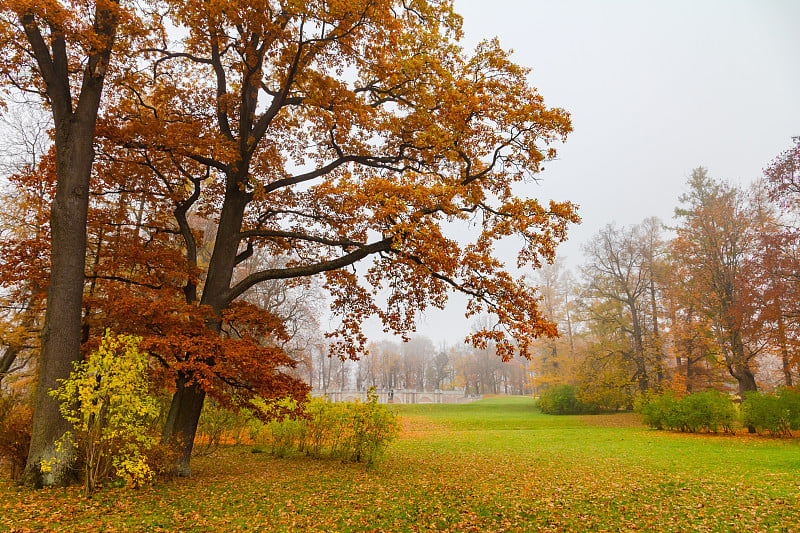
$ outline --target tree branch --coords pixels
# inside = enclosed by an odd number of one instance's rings
[[[354,251],[336,259],[313,264],[294,267],[264,270],[251,274],[233,286],[228,292],[224,301],[227,306],[250,288],[261,282],[276,279],[287,279],[310,276],[328,271],[336,270],[352,264],[372,254],[389,251],[393,241],[393,236],[371,244],[365,245]]]

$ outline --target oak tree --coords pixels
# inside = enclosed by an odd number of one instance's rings
[[[198,417],[206,394],[233,397],[232,389],[265,395],[302,394],[299,380],[286,379],[285,369],[295,364],[280,344],[288,335],[281,316],[247,302],[256,286],[277,280],[301,289],[320,275],[342,323],[332,333],[334,356],[355,357],[365,348],[360,322],[372,313],[379,316],[388,330],[403,334],[412,329],[416,313],[430,305],[444,307],[449,289],[469,295],[468,315],[489,311],[496,319],[470,336],[475,344],[507,360],[536,337],[555,335],[555,325],[538,311],[536,290],[512,276],[493,254],[495,242],[517,236],[522,244],[516,266],[550,261],[569,224],[578,221],[573,205],[517,197],[515,185],[532,178],[555,153],[551,145],[571,131],[567,113],[547,107],[527,82],[527,70],[512,63],[496,41],[484,42],[469,56],[457,45],[461,23],[450,2],[364,2],[167,2],[163,4],[180,40],[172,41],[166,33],[139,58],[148,68],[126,73],[103,111],[93,183],[88,238],[83,333],[89,344],[106,325],[142,337],[141,347],[161,363],[157,372],[175,391],[164,434],[181,442],[180,467],[186,474]],[[471,242],[450,233],[455,221],[466,225],[474,237]],[[389,295],[384,306],[374,298],[380,290]],[[280,260],[254,263],[256,257]]]
[[[457,44],[461,24],[449,1],[250,1],[213,2],[168,2],[170,17],[184,39],[159,45],[149,78],[131,85],[105,126],[108,140],[116,139],[119,160],[135,161],[159,177],[174,203],[173,213],[185,217],[189,208],[216,222],[216,237],[207,267],[194,263],[195,235],[190,226],[176,222],[189,262],[203,272],[185,279],[186,300],[209,313],[204,323],[210,332],[224,332],[226,311],[254,285],[273,279],[297,280],[321,274],[341,324],[335,331],[334,355],[355,358],[366,342],[359,325],[368,315],[377,314],[391,332],[412,331],[416,312],[430,305],[442,307],[451,288],[469,295],[468,315],[486,310],[496,315],[498,327],[485,328],[471,336],[476,344],[496,343],[499,356],[508,358],[538,335],[555,335],[555,326],[538,312],[536,291],[511,275],[492,254],[496,241],[519,235],[522,244],[517,263],[538,266],[553,258],[555,244],[563,240],[569,223],[577,221],[574,205],[554,202],[542,207],[535,199],[516,197],[515,184],[531,178],[555,152],[551,145],[571,131],[567,113],[546,107],[527,81],[528,71],[512,63],[496,41],[484,42],[469,56]],[[201,381],[188,372],[178,382],[166,433],[183,441],[182,468],[186,473],[196,424],[206,392]],[[255,251],[289,258],[284,266],[236,275]],[[469,224],[476,238],[466,244],[448,233],[451,221]],[[373,292],[387,291],[387,305],[376,304]],[[360,275],[349,266],[369,258]]]

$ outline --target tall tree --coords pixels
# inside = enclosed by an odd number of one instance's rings
[[[448,0],[411,2],[363,0],[345,2],[240,0],[221,4],[193,1],[168,3],[173,21],[186,37],[176,46],[164,41],[148,83],[136,83],[118,104],[106,127],[107,138],[118,143],[117,159],[144,165],[164,183],[174,204],[173,213],[184,218],[191,208],[216,221],[216,239],[206,268],[192,255],[197,237],[184,221],[177,224],[190,264],[202,271],[186,277],[187,302],[209,312],[205,328],[219,334],[226,328],[225,312],[252,286],[273,279],[301,280],[316,275],[324,276],[334,312],[342,316],[332,353],[353,358],[366,342],[359,325],[366,316],[377,313],[387,329],[400,333],[412,330],[416,312],[430,305],[442,307],[451,288],[470,296],[469,313],[492,312],[497,322],[471,335],[477,345],[495,342],[499,356],[508,358],[535,337],[555,334],[555,326],[537,311],[537,293],[522,280],[515,280],[492,255],[495,242],[516,234],[524,239],[518,262],[537,266],[553,258],[555,245],[564,239],[567,225],[578,220],[571,203],[553,203],[544,208],[536,200],[515,198],[512,185],[540,171],[542,162],[556,154],[548,145],[571,131],[567,113],[546,107],[526,82],[527,71],[512,63],[496,41],[482,43],[470,57],[456,45],[461,23]],[[206,390],[189,370],[178,378],[166,432],[182,442],[181,469],[188,474],[191,446]],[[238,279],[234,274],[258,248],[289,259],[284,266],[258,270]],[[464,245],[445,235],[446,222],[471,222],[478,228],[476,241]],[[382,308],[373,301],[373,290],[388,290],[388,304]],[[363,279],[347,268],[370,257]],[[207,356],[202,363],[213,367],[215,359]]]
[[[746,295],[750,291],[747,286],[752,280],[745,272],[747,262],[753,260],[757,233],[756,217],[748,205],[741,191],[709,177],[705,168],[694,169],[688,181],[689,192],[679,198],[684,205],[675,211],[682,220],[671,246],[673,257],[677,259],[676,268],[681,269],[680,279],[687,280],[696,291],[686,295],[692,299],[691,308],[713,325],[720,361],[738,384],[740,393],[757,390],[753,366],[756,356],[764,347],[763,329],[755,307]]]
[[[800,137],[793,137],[794,145],[776,157],[764,171],[767,189],[770,196],[783,210],[778,216],[778,227],[765,237],[760,249],[764,271],[768,276],[770,290],[766,293],[771,296],[773,315],[777,322],[778,343],[783,365],[785,383],[789,386],[794,385],[793,372],[800,370],[800,352],[797,348],[800,329],[800,315],[798,303],[800,299]]]
[[[587,262],[583,269],[587,284],[584,294],[588,321],[607,324],[602,330],[613,324],[623,335],[611,351],[619,353],[631,366],[633,371],[630,379],[637,384],[640,393],[644,394],[652,388],[657,389],[662,376],[662,354],[658,340],[657,311],[654,274],[658,223],[651,223],[620,229],[612,225],[604,227],[586,247]]]
[[[55,447],[55,442],[69,427],[59,412],[57,402],[48,395],[49,390],[57,387],[59,379],[67,378],[74,362],[80,358],[81,322],[81,297],[83,292],[89,184],[94,156],[95,127],[104,85],[111,67],[112,52],[121,21],[130,28],[135,28],[135,17],[115,0],[99,0],[95,2],[35,2],[10,0],[3,3],[0,13],[0,48],[3,52],[0,70],[5,82],[18,89],[38,94],[52,111],[55,158],[56,190],[49,219],[52,236],[51,265],[39,363],[39,377],[35,395],[32,434],[26,477],[30,482],[58,483],[64,480],[73,457],[72,446]],[[40,461],[52,458],[58,459],[57,466],[43,476],[40,471]]]
[[[765,335],[769,336],[772,351],[780,355],[785,386],[792,386],[794,382],[793,374],[800,366],[797,347],[800,340],[800,325],[797,310],[800,299],[800,280],[797,276],[800,266],[797,259],[800,248],[800,231],[791,223],[789,214],[780,212],[763,183],[757,183],[750,189],[748,197],[753,213],[752,222],[757,225],[753,257],[743,265],[743,276],[750,281],[744,287],[743,298],[752,308],[751,312],[763,327]]]

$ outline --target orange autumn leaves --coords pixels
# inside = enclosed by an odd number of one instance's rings
[[[304,291],[310,278],[322,278],[340,322],[329,332],[335,356],[356,357],[366,346],[360,323],[371,314],[380,317],[386,330],[403,334],[412,329],[415,316],[430,306],[443,307],[452,289],[468,295],[467,315],[492,314],[497,320],[470,337],[478,347],[494,341],[502,359],[526,350],[531,338],[556,335],[555,326],[537,310],[538,293],[521,279],[515,279],[494,252],[498,241],[514,239],[522,243],[516,266],[522,268],[551,261],[570,224],[578,222],[575,206],[566,201],[543,206],[534,200],[516,198],[515,185],[536,175],[572,128],[566,111],[548,107],[528,82],[528,70],[514,64],[496,40],[482,43],[471,54],[459,47],[460,21],[450,1],[205,1],[191,0],[147,6],[121,5],[119,11],[142,9],[140,31],[121,24],[119,59],[133,58],[125,69],[115,62],[98,120],[90,207],[84,309],[84,341],[90,341],[107,327],[140,335],[165,381],[180,388],[196,385],[222,399],[237,394],[302,395],[307,389],[290,370],[295,363],[283,350],[286,316],[277,310],[240,303],[258,283],[281,282],[290,290]],[[469,227],[471,236],[462,241],[447,234],[454,223]],[[155,26],[147,44],[137,37],[147,25]],[[144,10],[158,7],[162,16],[152,17]],[[36,184],[34,175],[21,188]]]

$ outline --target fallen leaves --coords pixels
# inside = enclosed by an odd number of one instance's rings
[[[390,446],[384,461],[374,469],[301,457],[276,459],[262,454],[251,454],[247,447],[223,447],[217,455],[197,460],[195,478],[175,480],[137,491],[109,488],[100,491],[93,500],[81,500],[78,489],[52,489],[32,492],[3,481],[0,488],[0,530],[35,531],[317,531],[321,532],[368,531],[450,532],[477,531],[798,531],[800,463],[796,460],[798,442],[721,438],[701,439],[655,432],[611,419],[595,427],[576,417],[553,418],[526,411],[522,403],[520,409],[492,410],[479,404],[472,407],[437,406],[420,415],[421,407],[408,408],[404,436]],[[478,429],[482,419],[489,429]]]

